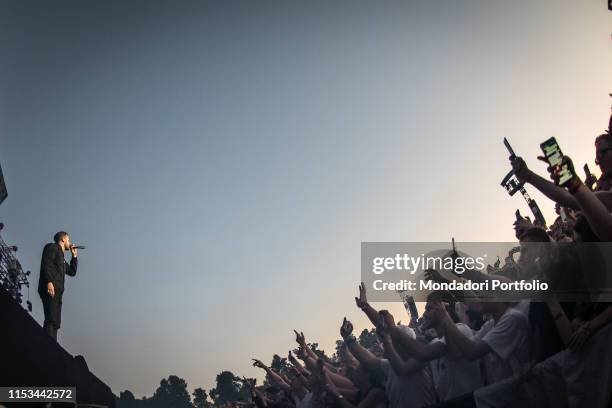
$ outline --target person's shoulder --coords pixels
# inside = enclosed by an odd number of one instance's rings
[[[47,243],[44,247],[43,251],[45,252],[49,252],[56,251],[59,249],[56,243],[50,242],[52,243]]]

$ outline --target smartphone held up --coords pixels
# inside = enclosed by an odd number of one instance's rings
[[[571,167],[567,163],[563,163],[563,154],[554,136],[552,137],[540,144],[541,149],[547,162],[553,169],[556,168],[559,170],[559,186],[563,187],[567,185],[574,177]]]

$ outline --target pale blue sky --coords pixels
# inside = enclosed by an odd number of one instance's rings
[[[353,1],[259,1],[26,2],[5,0],[0,5],[0,159],[10,196],[0,208],[4,238],[20,246],[19,257],[37,283],[41,248],[62,228],[89,248],[81,253],[79,275],[67,283],[60,341],[73,354],[84,354],[91,369],[117,393],[127,388],[139,396],[152,394],[160,379],[174,373],[186,379],[190,388],[212,386],[217,373],[226,368],[240,375],[260,374],[249,365],[251,356],[266,360],[295,346],[291,330],[296,327],[331,351],[343,315],[354,319],[360,329],[366,326],[353,301],[359,279],[360,241],[383,241],[496,241],[511,240],[514,209],[529,210],[519,197],[509,198],[498,184],[509,168],[502,139],[505,135],[535,169],[539,143],[554,134],[563,149],[579,163],[588,162],[594,171],[592,139],[607,126],[612,86],[612,17],[603,0],[357,2]],[[42,322],[42,305],[33,289],[34,318]],[[553,206],[531,190],[551,221]],[[385,305],[400,313],[401,305]]]

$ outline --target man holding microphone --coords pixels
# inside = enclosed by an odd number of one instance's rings
[[[69,235],[64,231],[59,231],[54,236],[54,243],[49,243],[45,245],[42,254],[38,292],[41,297],[43,305],[45,318],[43,328],[53,339],[57,340],[57,331],[60,327],[61,319],[62,295],[63,297],[65,275],[75,276],[77,271],[77,248],[71,244]],[[65,251],[70,251],[72,256],[71,260],[69,264],[65,261],[64,254]]]

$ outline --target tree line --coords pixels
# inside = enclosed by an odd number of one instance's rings
[[[161,380],[159,386],[151,397],[136,398],[132,392],[128,390],[122,391],[116,399],[116,408],[218,408],[223,407],[232,402],[241,401],[248,401],[250,397],[249,387],[245,384],[246,380],[254,383],[255,379],[235,376],[231,371],[223,371],[216,376],[216,386],[208,391],[201,387],[197,388],[190,394],[185,380],[175,375],[171,375],[167,378]],[[289,367],[288,359],[275,354],[270,364],[271,368],[278,372],[284,373]],[[368,330],[364,329],[357,340],[365,347],[371,346],[376,340],[376,334],[374,329]],[[326,355],[324,351],[319,349],[317,343],[309,343],[309,347],[322,358],[334,361],[338,359],[337,350],[343,341],[339,340],[336,343],[336,352],[331,358]],[[256,388],[265,389],[271,385],[266,378],[262,384]]]

